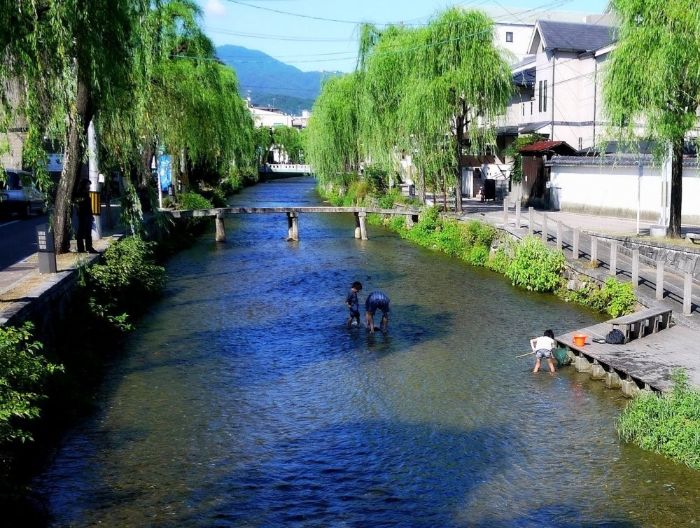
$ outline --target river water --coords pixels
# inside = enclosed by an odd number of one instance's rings
[[[568,367],[555,375],[531,373],[532,357],[513,358],[529,350],[528,339],[551,327],[557,334],[598,321],[597,315],[554,298],[516,290],[502,277],[414,246],[372,225],[368,242],[355,240],[351,215],[307,215],[300,217],[300,243],[287,243],[284,215],[253,215],[227,220],[228,244],[216,246],[210,233],[169,262],[167,294],[140,323],[104,384],[97,413],[68,433],[52,464],[35,482],[58,526],[412,527],[503,526],[687,526],[700,523],[700,473],[618,441],[614,423],[627,400]],[[368,335],[363,329],[346,329],[344,298],[353,279],[364,283],[361,300],[374,289],[383,289],[392,299],[389,334]],[[253,205],[314,204],[319,200],[310,179],[289,179],[257,185],[234,198],[236,203]]]

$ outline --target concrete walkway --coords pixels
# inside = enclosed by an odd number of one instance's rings
[[[618,242],[618,250],[615,277],[619,280],[630,281],[632,277],[632,266],[631,251],[623,247],[624,243],[647,244],[651,250],[665,251],[677,250],[682,252],[690,269],[694,263],[696,271],[700,267],[700,245],[681,240],[675,243],[666,238],[661,242],[648,236],[651,221],[640,222],[641,235],[637,235],[637,220],[621,218],[605,217],[565,212],[546,211],[548,240],[549,246],[556,247],[557,221],[564,226],[562,233],[562,249],[569,262],[582,272],[601,280],[610,275],[610,241]],[[667,265],[664,270],[663,299],[658,301],[656,297],[656,261],[640,256],[638,296],[642,304],[649,306],[661,303],[673,309],[675,319],[682,324],[694,326],[700,331],[700,282],[696,276],[692,282],[692,296],[691,315],[683,317],[684,268]],[[521,227],[517,228],[514,208],[510,209],[506,225],[502,203],[484,204],[477,201],[465,200],[465,208],[460,218],[481,220],[506,230],[518,238],[528,235],[528,212],[525,208],[521,213]],[[591,238],[590,234],[598,238],[597,259],[599,267],[590,268],[591,248]],[[579,257],[575,259],[573,253],[573,228],[579,229],[582,233],[579,244]],[[541,237],[542,225],[542,212],[536,212],[533,224],[533,234]],[[695,226],[685,226],[684,231],[700,231]]]
[[[610,270],[610,242],[615,241],[620,249],[617,253],[614,277],[622,281],[630,281],[632,277],[631,251],[623,249],[623,244],[649,244],[652,251],[680,251],[682,258],[678,262],[679,266],[665,266],[663,281],[663,300],[656,299],[656,263],[650,258],[639,260],[639,284],[636,291],[638,300],[645,306],[664,306],[673,310],[673,320],[677,326],[637,340],[623,346],[603,345],[598,347],[609,355],[614,347],[614,357],[605,359],[592,355],[593,349],[579,349],[576,353],[595,363],[600,362],[609,371],[615,371],[628,380],[629,385],[640,388],[649,387],[663,391],[671,388],[671,374],[675,368],[684,368],[689,375],[691,384],[700,387],[700,337],[700,283],[697,279],[698,263],[700,259],[700,247],[693,247],[692,242],[665,239],[661,242],[648,237],[651,222],[641,222],[639,236],[636,220],[547,211],[547,242],[552,247],[557,247],[557,221],[562,223],[562,249],[569,263],[577,272],[602,281],[613,275]],[[521,211],[521,227],[516,226],[515,208],[510,208],[507,223],[502,203],[486,204],[475,201],[465,201],[464,211],[460,218],[464,220],[474,219],[487,222],[521,239],[529,234],[529,215],[527,209]],[[601,339],[613,326],[605,322],[591,328],[573,329],[557,338],[565,340],[570,349],[570,336],[579,332]],[[692,302],[690,314],[683,314],[684,272],[694,268],[696,276],[692,282]],[[533,215],[533,235],[542,237],[542,212]],[[590,234],[598,239],[597,267],[591,267],[591,238]],[[573,228],[580,230],[579,255],[573,258]],[[699,232],[698,227],[684,225],[684,231]],[[598,334],[592,335],[591,329],[597,329]]]

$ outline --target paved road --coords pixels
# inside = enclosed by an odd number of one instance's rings
[[[13,217],[0,219],[0,270],[4,269],[13,264],[37,252],[36,231],[36,226],[49,221],[47,215],[40,215],[24,219]]]

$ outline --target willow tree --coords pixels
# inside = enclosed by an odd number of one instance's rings
[[[358,122],[358,74],[349,74],[344,76],[330,78],[325,81],[320,94],[314,104],[308,127],[306,141],[306,154],[314,172],[322,183],[339,183],[345,181],[347,174],[359,170],[361,161],[360,152]]]
[[[623,140],[634,139],[639,122],[645,122],[643,136],[671,149],[670,236],[681,237],[683,148],[685,137],[697,124],[697,109],[700,104],[700,14],[695,0],[613,0],[611,3],[619,21],[619,40],[611,55],[604,83],[604,97],[607,112],[611,122],[619,126],[617,130]]]
[[[134,80],[135,89],[122,95],[132,98],[132,104],[116,106],[102,116],[101,125],[104,140],[116,163],[123,168],[136,167],[144,186],[149,182],[151,158],[161,148],[181,162],[173,164],[185,188],[203,178],[233,178],[237,171],[254,171],[253,122],[244,100],[240,97],[237,78],[233,71],[216,60],[214,47],[199,25],[201,13],[198,5],[190,0],[171,0],[156,3],[144,21],[144,44],[138,53],[139,74]]]
[[[25,147],[28,160],[39,173],[45,172],[45,155],[40,145],[45,135],[60,137],[64,145],[63,169],[56,192],[52,221],[57,250],[61,252],[67,251],[71,196],[84,158],[87,128],[99,109],[108,107],[118,99],[115,94],[130,81],[134,53],[140,44],[141,22],[151,3],[147,0],[19,0],[2,8],[10,10],[9,23],[3,37],[5,72],[17,80],[21,89],[20,99],[28,130]]]
[[[479,153],[496,142],[491,123],[505,111],[512,89],[510,68],[494,44],[493,22],[481,12],[452,8],[442,13],[423,28],[390,27],[380,32],[374,27],[370,32],[371,38],[363,38],[360,58],[362,86],[360,112],[361,137],[370,158],[385,163],[390,162],[392,146],[414,152],[419,164],[436,158],[448,163],[441,168],[454,173],[457,201],[457,210],[461,212],[461,194],[462,152]],[[435,155],[444,150],[445,138],[449,138],[451,154],[447,156]]]
[[[272,132],[272,141],[282,150],[286,153],[290,163],[300,164],[304,162],[304,145],[303,147],[305,131],[293,127],[283,126],[275,126]]]

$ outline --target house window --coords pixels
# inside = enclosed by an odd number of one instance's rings
[[[534,99],[533,97],[530,102],[530,115],[533,115]]]
[[[543,85],[543,81],[539,81],[538,86],[538,97],[539,107],[538,111],[541,112],[543,111],[542,106]]]
[[[522,116],[526,115],[525,114],[525,105],[526,104],[522,103],[521,108],[522,112]]]
[[[513,41],[513,32],[506,32],[506,42],[512,43]]]
[[[544,80],[544,86],[543,84],[544,89],[543,102],[542,101],[543,111],[546,112],[547,110],[547,80]]]

